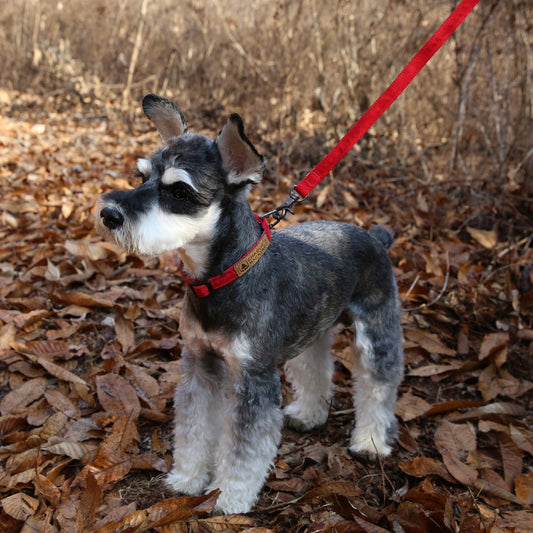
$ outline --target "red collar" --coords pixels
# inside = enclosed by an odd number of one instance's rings
[[[193,291],[198,297],[206,297],[214,291],[230,283],[250,270],[250,268],[256,264],[265,252],[269,246],[271,238],[271,233],[269,224],[267,220],[255,215],[263,230],[262,235],[253,247],[238,261],[221,274],[208,279],[201,279],[191,278],[185,275],[183,261],[180,265],[182,276],[189,289]]]

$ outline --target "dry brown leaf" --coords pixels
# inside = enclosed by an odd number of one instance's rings
[[[331,481],[310,490],[303,495],[300,499],[301,501],[306,502],[313,500],[315,498],[324,498],[332,495],[355,496],[359,496],[361,492],[357,487],[357,486],[352,483],[344,481]]]
[[[533,505],[533,470],[531,470],[526,473],[518,475],[514,480],[515,484],[515,490],[516,494],[521,501],[526,505]]]
[[[40,377],[35,379],[29,380],[24,383],[19,387],[6,394],[0,403],[0,412],[2,415],[6,415],[16,411],[20,411],[34,401],[38,399],[44,394],[48,381],[45,377]]]
[[[124,477],[131,470],[131,460],[121,453],[119,454],[111,454],[105,458],[101,456],[95,459],[89,464],[85,466],[78,476],[78,478],[85,479],[91,475],[95,478],[99,486],[108,489],[110,485]]]
[[[15,487],[19,485],[25,485],[31,482],[34,478],[36,474],[35,468],[31,468],[31,469],[24,471],[14,475],[8,477],[7,481],[2,479],[2,483],[6,489],[10,489]]]
[[[492,354],[497,350],[506,349],[507,345],[509,342],[509,333],[500,332],[498,333],[492,333],[485,336],[481,345],[478,358],[482,360],[488,357]]]
[[[515,444],[521,449],[533,456],[533,431],[528,430],[524,428],[512,425],[510,427],[510,435]]]
[[[72,254],[76,256],[86,256],[93,261],[96,261],[107,258],[108,254],[108,249],[102,245],[104,243],[96,243],[84,240],[66,240],[64,246]]]
[[[194,519],[190,520],[184,521],[175,521],[168,524],[163,525],[158,528],[158,533],[196,533],[195,525]],[[201,532],[204,533],[209,533],[207,532]]]
[[[250,529],[245,526],[250,526],[254,524],[254,520],[252,518],[242,515],[227,515],[225,516],[217,516],[198,520],[198,523],[208,528],[208,531],[231,531],[237,529],[242,532],[244,527],[246,532]]]
[[[498,437],[502,459],[505,481],[508,487],[512,487],[514,479],[522,472],[523,466],[523,461],[522,459],[523,453],[515,444],[508,434],[502,432],[498,433]]]
[[[29,328],[38,324],[44,319],[50,316],[52,313],[46,310],[35,310],[25,313],[17,311],[9,311],[0,309],[0,320],[7,324],[15,324],[16,328],[22,329]]]
[[[102,504],[103,496],[103,492],[93,475],[90,474],[85,477],[85,489],[82,494],[80,500],[80,505],[81,519],[86,530],[94,523],[95,514],[98,507]]]
[[[45,497],[53,508],[57,507],[61,498],[61,491],[46,477],[42,474],[38,473],[33,481],[35,487],[39,493]]]
[[[155,378],[150,375],[143,369],[140,366],[132,364],[128,364],[127,368],[128,376],[131,374],[136,385],[136,389],[140,398],[141,398],[153,409],[163,410],[166,403],[164,399],[158,397],[161,392],[159,384]]]
[[[296,493],[298,494],[303,492],[310,487],[308,482],[298,477],[293,477],[285,480],[276,480],[268,481],[266,484],[271,490],[284,492],[289,493]]]
[[[132,456],[131,459],[132,468],[142,470],[156,470],[165,473],[168,471],[167,464],[165,461],[154,453],[149,452],[136,456]]]
[[[435,433],[435,443],[439,451],[446,450],[459,458],[464,458],[468,452],[476,449],[476,439],[475,430],[468,424],[454,424],[445,418],[438,427]]]
[[[461,459],[465,457],[468,452],[476,448],[476,438],[473,430],[468,424],[453,424],[445,419],[440,424],[435,433],[435,444],[440,452],[446,467],[452,476],[458,481],[468,486],[473,486],[478,476],[478,472],[473,468],[465,464]]]
[[[492,481],[486,481],[482,479],[476,479],[470,486],[486,493],[492,496],[520,505],[522,505],[522,501],[514,495],[504,488],[497,485]]]
[[[213,509],[218,491],[207,495],[194,497],[188,496],[171,498],[158,502],[147,509],[136,511],[127,515],[118,521],[107,523],[98,529],[93,533],[115,533],[118,531],[126,530],[130,533],[141,533],[151,528],[157,528],[168,524],[174,521],[183,520],[211,511]]]
[[[16,415],[10,415],[0,416],[0,434],[7,434],[17,430],[24,426],[26,423],[26,416],[22,414]]]
[[[429,416],[448,412],[471,407],[477,407],[482,405],[482,402],[477,401],[473,400],[450,400],[434,406],[429,409],[424,414],[425,416]]]
[[[99,402],[108,413],[119,416],[126,415],[136,419],[138,418],[140,411],[140,402],[134,389],[126,379],[116,374],[111,373],[102,375],[96,377],[97,394]]]
[[[447,355],[452,356],[456,355],[456,351],[444,345],[437,335],[421,329],[415,329],[405,328],[404,333],[405,337],[430,353],[435,353],[441,355]]]
[[[47,509],[43,514],[33,515],[26,520],[20,532],[21,533],[57,533],[57,529],[52,523],[52,513],[51,509]]]
[[[23,345],[18,345],[20,346],[16,349],[29,360],[33,363],[41,366],[48,372],[62,381],[83,385],[88,385],[83,379],[66,369],[50,360],[49,360],[44,357],[40,357],[33,354]]]
[[[24,493],[16,493],[4,498],[0,502],[4,511],[9,515],[17,520],[24,521],[35,513],[39,505],[39,501],[36,499]]]
[[[451,415],[447,418],[452,422],[459,422],[487,417],[491,417],[493,415],[505,415],[520,418],[524,417],[526,413],[525,409],[519,404],[507,402],[494,402],[471,410],[465,413],[455,415]]]
[[[50,298],[56,302],[62,304],[73,305],[91,308],[95,307],[106,308],[112,308],[115,304],[114,302],[119,295],[115,293],[111,295],[94,295],[78,292],[60,292],[50,294]]]
[[[466,227],[468,233],[480,244],[485,248],[490,249],[494,248],[498,243],[498,237],[496,232],[492,230],[484,230],[471,227]]]
[[[133,501],[132,503],[113,508],[107,514],[102,520],[99,520],[93,527],[95,531],[103,527],[107,524],[114,522],[118,522],[126,516],[136,511],[136,505]]]
[[[109,433],[101,445],[99,450],[98,455],[104,457],[108,454],[126,452],[132,443],[140,440],[135,419],[129,416],[124,415],[115,420],[115,421],[110,429]]]
[[[412,420],[420,416],[425,413],[431,408],[430,404],[423,399],[412,394],[411,390],[399,397],[396,407],[396,413],[404,422]]]
[[[67,494],[63,498],[54,514],[54,518],[60,527],[60,531],[71,532],[78,532],[83,531],[83,525],[81,521],[81,513],[79,512],[79,508],[73,500]]]
[[[78,460],[83,458],[87,454],[96,450],[98,446],[94,443],[90,442],[74,442],[62,441],[54,444],[44,445],[43,449],[53,454],[61,456],[66,456]]]
[[[70,350],[70,345],[66,342],[59,340],[52,341],[46,340],[28,342],[26,345],[27,352],[40,357],[44,357],[48,359],[64,359],[69,358]]]
[[[33,468],[37,468],[42,461],[42,458],[39,452],[38,448],[31,448],[16,454],[14,454],[8,457],[5,464],[6,470],[11,474],[15,474]]]
[[[432,364],[426,365],[416,368],[409,370],[407,374],[409,376],[424,377],[428,377],[440,375],[449,372],[453,372],[460,369],[464,366],[464,362],[457,360],[459,361],[452,361],[451,363],[438,365],[439,364]]]
[[[122,348],[124,353],[127,353],[134,345],[135,340],[134,333],[133,322],[125,317],[122,309],[118,306],[114,306],[113,310],[114,312],[114,317],[115,331],[117,339]]]
[[[354,520],[361,528],[366,533],[388,533],[388,530],[385,529],[372,523],[367,521],[360,517],[354,515]]]
[[[61,366],[57,364],[42,358],[31,360],[41,365],[45,370],[54,376],[63,381],[81,385],[87,386],[87,383],[81,378],[75,374],[65,369]]]
[[[431,475],[436,475],[447,480],[451,480],[450,476],[447,469],[443,463],[434,459],[422,456],[423,457],[416,457],[408,461],[398,464],[402,471],[409,475],[416,477],[425,477]]]
[[[14,324],[10,323],[0,326],[0,353],[5,350],[5,351],[9,351],[12,343],[16,341],[15,340],[17,330]]]
[[[440,450],[444,463],[449,472],[456,480],[465,485],[473,487],[478,477],[478,471],[462,462],[456,455],[445,449],[442,450]]]
[[[533,514],[528,510],[520,510],[518,511],[506,511],[502,512],[502,516],[497,518],[494,522],[494,527],[498,533],[508,533],[512,527],[512,533],[531,533],[533,530]]]
[[[45,391],[45,397],[49,404],[57,410],[65,415],[70,418],[76,417],[79,413],[79,408],[73,401],[58,390],[56,389]]]

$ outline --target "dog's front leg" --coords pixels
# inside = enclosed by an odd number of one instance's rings
[[[224,513],[244,513],[250,511],[256,501],[276,454],[281,437],[282,420],[280,382],[277,367],[255,371],[249,368],[241,370],[237,376],[229,372],[223,391],[226,408],[223,431],[220,437],[215,456],[215,476],[209,488],[222,490],[217,502],[217,508]]]
[[[209,364],[206,354],[199,354],[191,355],[184,349],[182,353],[182,375],[176,389],[174,403],[175,417],[174,440],[174,462],[172,472],[167,476],[167,481],[171,488],[179,492],[191,495],[200,495],[210,482],[213,463],[213,443],[217,436],[217,410],[221,403],[216,374]]]

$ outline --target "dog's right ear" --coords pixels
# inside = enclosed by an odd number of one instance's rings
[[[162,139],[165,144],[171,137],[183,135],[188,129],[185,119],[181,111],[174,103],[167,99],[153,94],[148,94],[143,99],[142,104],[143,110],[147,116],[155,126],[159,133]]]
[[[216,139],[217,146],[219,150],[224,168],[228,173],[227,181],[231,184],[255,184],[260,182],[263,174],[263,158],[257,151],[249,139],[245,136],[243,122],[240,116],[234,113],[230,117]]]

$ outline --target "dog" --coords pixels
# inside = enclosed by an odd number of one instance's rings
[[[180,331],[183,341],[182,374],[175,392],[174,465],[166,481],[178,493],[193,495],[220,489],[216,511],[224,513],[246,513],[254,507],[279,447],[284,416],[288,426],[303,432],[324,424],[328,418],[332,387],[333,362],[331,351],[334,331],[339,321],[355,325],[356,373],[354,381],[355,424],[348,451],[372,459],[389,456],[398,431],[394,411],[398,388],[403,376],[402,334],[397,286],[388,253],[393,236],[380,225],[368,231],[344,222],[313,221],[271,231],[265,220],[254,215],[247,199],[250,188],[261,180],[265,162],[245,134],[242,119],[233,113],[215,139],[189,131],[182,112],[173,102],[150,93],[142,101],[143,110],[159,132],[164,145],[148,159],[139,159],[137,167],[143,182],[132,190],[109,192],[101,197],[97,216],[99,233],[132,254],[151,255],[177,250],[187,288],[180,317]],[[293,401],[283,409],[278,364],[284,363],[285,375],[294,390]]]

